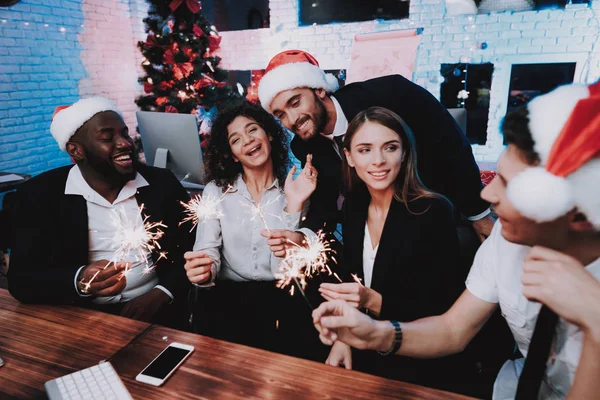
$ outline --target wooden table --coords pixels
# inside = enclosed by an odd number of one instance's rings
[[[197,335],[74,307],[40,306],[20,304],[10,296],[6,290],[0,289],[0,355],[7,364],[0,368],[0,397],[45,398],[43,382],[96,364],[102,360],[109,359],[135,399],[339,399],[360,398],[364,399],[387,398],[418,399],[468,399],[467,397],[346,370]],[[175,341],[195,346],[195,352],[162,387],[155,387],[135,381],[135,376],[169,343]]]

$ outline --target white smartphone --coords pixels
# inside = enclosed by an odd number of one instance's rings
[[[168,346],[149,364],[136,376],[136,380],[156,386],[162,385],[184,361],[194,350],[194,347],[189,345],[173,342]]]

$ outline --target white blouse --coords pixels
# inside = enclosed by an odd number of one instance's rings
[[[276,178],[271,186],[267,188],[263,194],[259,205],[263,211],[264,221],[259,215],[253,214],[254,203],[240,173],[231,190],[223,195],[223,190],[213,182],[208,183],[203,192],[203,196],[211,196],[217,199],[221,198],[220,207],[221,215],[216,219],[201,221],[198,225],[194,250],[203,251],[214,260],[212,275],[213,279],[239,281],[265,281],[274,280],[281,260],[272,254],[268,245],[266,238],[260,235],[260,231],[266,229],[281,229],[296,230],[301,220],[301,212],[290,214],[284,211],[286,200],[283,191]],[[306,234],[304,229],[299,230]]]
[[[363,263],[364,285],[370,289],[371,285],[374,263],[376,256],[379,244],[374,248],[373,247],[370,236],[367,223],[365,223],[365,230],[363,248]]]

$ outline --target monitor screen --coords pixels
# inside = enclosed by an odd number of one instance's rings
[[[196,117],[191,114],[168,113],[137,111],[136,114],[145,157],[148,165],[170,169],[181,182],[185,188],[194,188],[198,185],[204,184],[204,166]]]
[[[409,1],[389,0],[300,0],[300,25],[321,24],[325,24],[335,22],[354,22],[371,20],[376,19],[402,19],[408,17]]]

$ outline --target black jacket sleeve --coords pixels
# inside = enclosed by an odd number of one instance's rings
[[[457,272],[457,264],[459,257],[459,249],[458,238],[455,226],[452,207],[443,199],[433,199],[429,208],[425,213],[417,216],[420,229],[416,230],[410,234],[419,236],[413,238],[414,246],[410,255],[406,257],[399,256],[396,270],[403,270],[401,278],[388,278],[382,295],[383,301],[380,315],[381,319],[393,319],[403,321],[410,321],[429,316],[439,315],[447,311],[465,287]]]
[[[89,303],[89,298],[79,296],[76,290],[74,279],[78,269],[87,264],[87,246],[83,241],[83,249],[74,237],[78,237],[87,242],[87,224],[79,232],[68,232],[58,223],[59,219],[52,214],[60,211],[52,207],[52,199],[40,197],[40,192],[30,191],[25,188],[16,192],[16,206],[14,217],[14,235],[10,258],[10,266],[8,272],[8,287],[12,296],[24,303],[77,304],[81,305]],[[81,206],[85,211],[85,203],[74,202],[73,206]],[[67,221],[68,226],[77,226],[76,221]],[[83,223],[88,224],[86,219]]]

